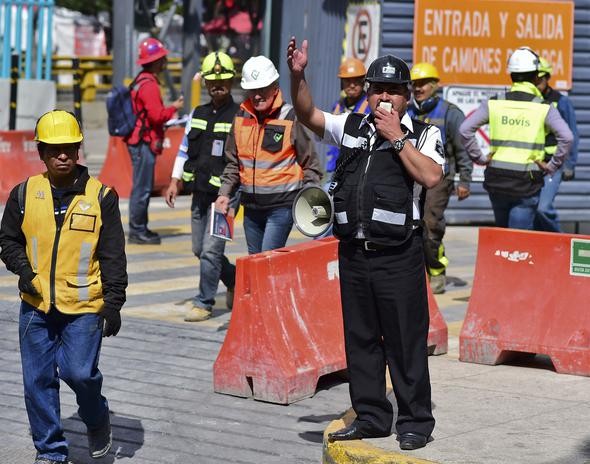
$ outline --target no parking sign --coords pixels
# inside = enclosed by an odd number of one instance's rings
[[[378,57],[379,47],[380,16],[381,8],[378,2],[351,3],[347,10],[346,35],[344,57],[353,57],[362,61],[366,67],[375,59]]]

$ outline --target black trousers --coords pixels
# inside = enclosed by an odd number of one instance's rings
[[[435,422],[432,414],[430,381],[428,367],[427,339],[429,322],[422,233],[418,229],[405,245],[374,251],[367,251],[356,242],[339,243],[339,268],[347,360],[351,401],[361,427],[374,432],[390,432],[393,420],[392,404],[386,399],[386,363],[389,368],[398,408],[396,427],[397,433],[416,432],[430,437]]]

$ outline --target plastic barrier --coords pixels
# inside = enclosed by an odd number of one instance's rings
[[[40,173],[46,170],[44,163],[40,160],[37,148],[37,144],[34,140],[34,131],[30,130],[23,131],[0,131],[0,202],[5,203],[11,190],[19,183],[25,180],[29,177]],[[84,156],[82,150],[80,150],[79,157],[79,163],[84,164]]]
[[[114,187],[121,198],[129,198],[132,185],[132,168],[130,156],[126,145],[121,137],[110,137],[105,160],[101,171],[98,177],[100,181],[107,185]],[[169,184],[175,159],[184,133],[184,127],[171,127],[165,132],[164,148],[163,153],[156,158],[154,177],[154,183],[152,194],[163,196]]]
[[[213,370],[215,392],[283,404],[287,404],[314,395],[319,377],[346,368],[340,295],[337,250],[337,239],[327,238],[238,259],[233,313],[227,333]],[[430,305],[431,318],[439,327],[434,327],[435,348],[430,350],[437,353],[446,351],[447,327],[436,305]],[[434,301],[431,292],[429,301]],[[433,311],[439,314],[432,318]]]
[[[467,313],[460,336],[460,360],[485,364],[498,364],[508,360],[516,352],[543,354],[550,357],[557,372],[590,376],[590,313],[585,306],[590,299],[590,236],[546,233],[494,228],[481,228],[479,234],[478,250],[474,283]]]

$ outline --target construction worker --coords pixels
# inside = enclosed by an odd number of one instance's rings
[[[340,80],[342,96],[334,105],[332,112],[334,114],[341,114],[354,112],[365,114],[369,114],[370,110],[367,99],[367,95],[364,89],[364,82],[366,71],[364,64],[358,59],[350,57],[345,59],[341,64],[339,68],[338,76]],[[333,174],[340,151],[337,146],[331,146],[326,153],[326,173],[329,177]]]
[[[263,56],[255,56],[245,62],[242,69],[241,87],[247,91],[247,98],[241,105],[226,143],[227,164],[221,177],[222,183],[215,206],[224,213],[228,211],[231,195],[240,187],[240,201],[244,208],[244,227],[249,255],[285,246],[293,224],[291,208],[297,194],[305,184],[319,184],[321,175],[319,160],[313,143],[305,128],[297,121],[293,107],[285,102],[278,84],[279,74],[271,60]]]
[[[545,104],[541,93],[536,86],[539,81],[539,56],[529,47],[520,47],[512,53],[508,61],[508,69],[513,83],[509,91],[491,98],[465,119],[460,128],[461,137],[470,157],[478,164],[487,165],[483,187],[488,191],[494,214],[496,226],[520,229],[532,230],[545,175],[553,175],[562,164],[569,151],[573,141],[573,134],[554,106]],[[488,123],[490,133],[490,154],[483,154],[475,138],[476,129]],[[556,152],[548,163],[544,161],[545,127],[554,134],[557,142]]]
[[[298,48],[293,37],[288,45],[287,60],[291,73],[291,94],[298,119],[326,142],[341,144],[342,155],[337,165],[333,194],[335,211],[334,234],[339,240],[338,257],[345,344],[351,400],[357,418],[349,425],[328,435],[330,441],[390,436],[394,410],[386,395],[385,374],[388,365],[398,407],[396,429],[401,449],[410,450],[424,447],[430,439],[434,426],[427,354],[427,338],[429,321],[421,223],[424,188],[432,188],[443,178],[444,152],[438,128],[409,117],[406,111],[410,95],[410,70],[402,59],[390,55],[379,57],[367,69],[368,97],[371,114],[367,116],[356,113],[333,115],[315,107],[304,73],[308,60],[307,40]]]
[[[571,149],[562,166],[551,176],[545,176],[544,185],[541,191],[540,198],[534,225],[535,230],[554,232],[561,232],[558,215],[553,203],[558,191],[561,181],[571,181],[574,177],[578,154],[578,141],[579,141],[575,111],[570,99],[548,85],[553,70],[551,64],[540,56],[539,77],[538,88],[541,92],[546,102],[554,106],[565,121],[572,132],[574,139]],[[545,139],[545,161],[549,161],[555,152],[557,147],[555,137],[550,132]]]
[[[424,208],[426,262],[432,291],[436,294],[444,293],[446,284],[446,270],[449,261],[445,254],[443,242],[446,226],[445,213],[451,194],[455,191],[460,202],[470,195],[470,186],[473,164],[460,140],[459,133],[459,128],[465,117],[462,111],[455,105],[441,98],[437,94],[440,79],[436,67],[429,63],[417,63],[412,67],[411,72],[413,95],[412,103],[408,108],[408,113],[411,117],[437,126],[440,130],[446,158],[447,168],[444,178],[436,187],[427,190]],[[459,182],[455,189],[454,180],[456,172],[459,174]]]
[[[30,178],[12,189],[5,208],[0,229],[0,256],[8,270],[19,276],[18,286],[22,302],[20,306],[19,333],[25,403],[32,437],[37,453],[35,464],[54,464],[68,462],[68,447],[60,417],[60,379],[74,391],[80,418],[87,428],[89,452],[93,459],[107,455],[112,443],[112,436],[107,399],[101,394],[103,378],[98,366],[102,336],[116,336],[121,326],[120,310],[126,299],[127,278],[124,235],[116,192],[89,175],[86,167],[77,164],[79,150],[83,137],[79,124],[74,115],[66,111],[54,110],[43,115],[36,123],[35,136],[40,157],[48,171]]]
[[[193,108],[191,119],[187,122],[184,135],[175,161],[169,186],[166,193],[166,201],[169,207],[173,208],[180,184],[184,180],[184,189],[192,192],[191,215],[192,247],[193,253],[200,259],[200,277],[198,293],[193,300],[192,307],[184,318],[186,322],[195,322],[205,320],[211,317],[220,278],[227,288],[226,301],[228,309],[232,308],[235,277],[235,267],[224,254],[225,240],[212,236],[209,232],[212,210],[211,204],[216,200],[221,182],[220,178],[226,163],[223,155],[225,142],[235,115],[239,107],[232,98],[231,91],[235,70],[233,60],[224,52],[213,52],[206,56],[202,63],[201,75],[211,99],[209,103]]]
[[[137,64],[142,66],[142,70],[135,79],[135,84],[131,93],[134,111],[137,116],[136,126],[131,134],[124,139],[131,157],[133,172],[132,186],[129,201],[129,227],[128,242],[134,244],[161,244],[161,238],[157,233],[148,229],[148,209],[153,183],[156,157],[163,152],[164,130],[164,123],[173,117],[182,106],[184,101],[182,96],[175,101],[169,106],[165,107],[162,100],[159,82],[157,76],[166,68],[168,51],[159,40],[151,37],[142,41],[139,46]]]

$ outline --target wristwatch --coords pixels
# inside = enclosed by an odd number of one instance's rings
[[[396,153],[400,153],[402,150],[408,137],[408,134],[404,135],[401,139],[394,140],[392,143],[393,147],[396,152]]]

